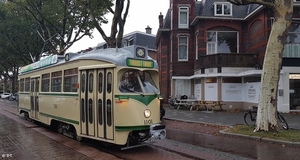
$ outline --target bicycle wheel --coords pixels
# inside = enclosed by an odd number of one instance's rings
[[[173,107],[174,109],[178,109],[179,105],[177,104],[175,105],[174,103]]]
[[[279,122],[283,129],[288,130],[289,128],[288,124],[284,118],[283,116],[278,113],[277,112]]]
[[[173,104],[169,104],[169,108],[172,109],[174,109],[174,105]]]
[[[249,126],[255,126],[256,120],[257,112],[253,111],[248,111],[248,112],[244,114],[244,122]]]

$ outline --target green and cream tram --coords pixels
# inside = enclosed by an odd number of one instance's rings
[[[88,138],[119,145],[124,145],[130,147],[145,141],[152,137],[160,139],[165,138],[166,131],[164,125],[160,125],[160,101],[158,69],[157,62],[150,58],[147,54],[146,48],[139,46],[131,46],[122,48],[99,49],[80,54],[76,53],[68,53],[63,56],[57,55],[51,55],[32,64],[22,67],[18,78],[19,82],[19,94],[18,109],[20,114],[24,113],[26,118],[43,123],[56,128],[58,132],[68,136],[73,137],[80,141],[83,138]]]

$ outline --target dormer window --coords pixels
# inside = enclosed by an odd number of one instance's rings
[[[232,16],[232,5],[231,3],[223,2],[216,2],[212,5],[214,5],[214,15],[217,16]]]

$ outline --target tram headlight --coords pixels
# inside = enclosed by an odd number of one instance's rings
[[[145,118],[149,118],[151,115],[151,111],[148,109],[147,108],[144,112],[144,114]]]

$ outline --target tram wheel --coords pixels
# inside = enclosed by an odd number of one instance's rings
[[[76,130],[73,126],[72,129],[73,127],[73,133],[74,139],[75,139],[79,142],[85,141],[84,140],[84,138],[78,135],[77,134]]]
[[[78,142],[82,142],[83,141],[83,137],[79,136],[78,136],[76,133],[75,138]]]
[[[57,128],[57,132],[61,134],[63,133],[63,128],[61,123],[59,123]]]
[[[26,120],[30,120],[29,115],[26,111],[24,114],[25,121]]]

